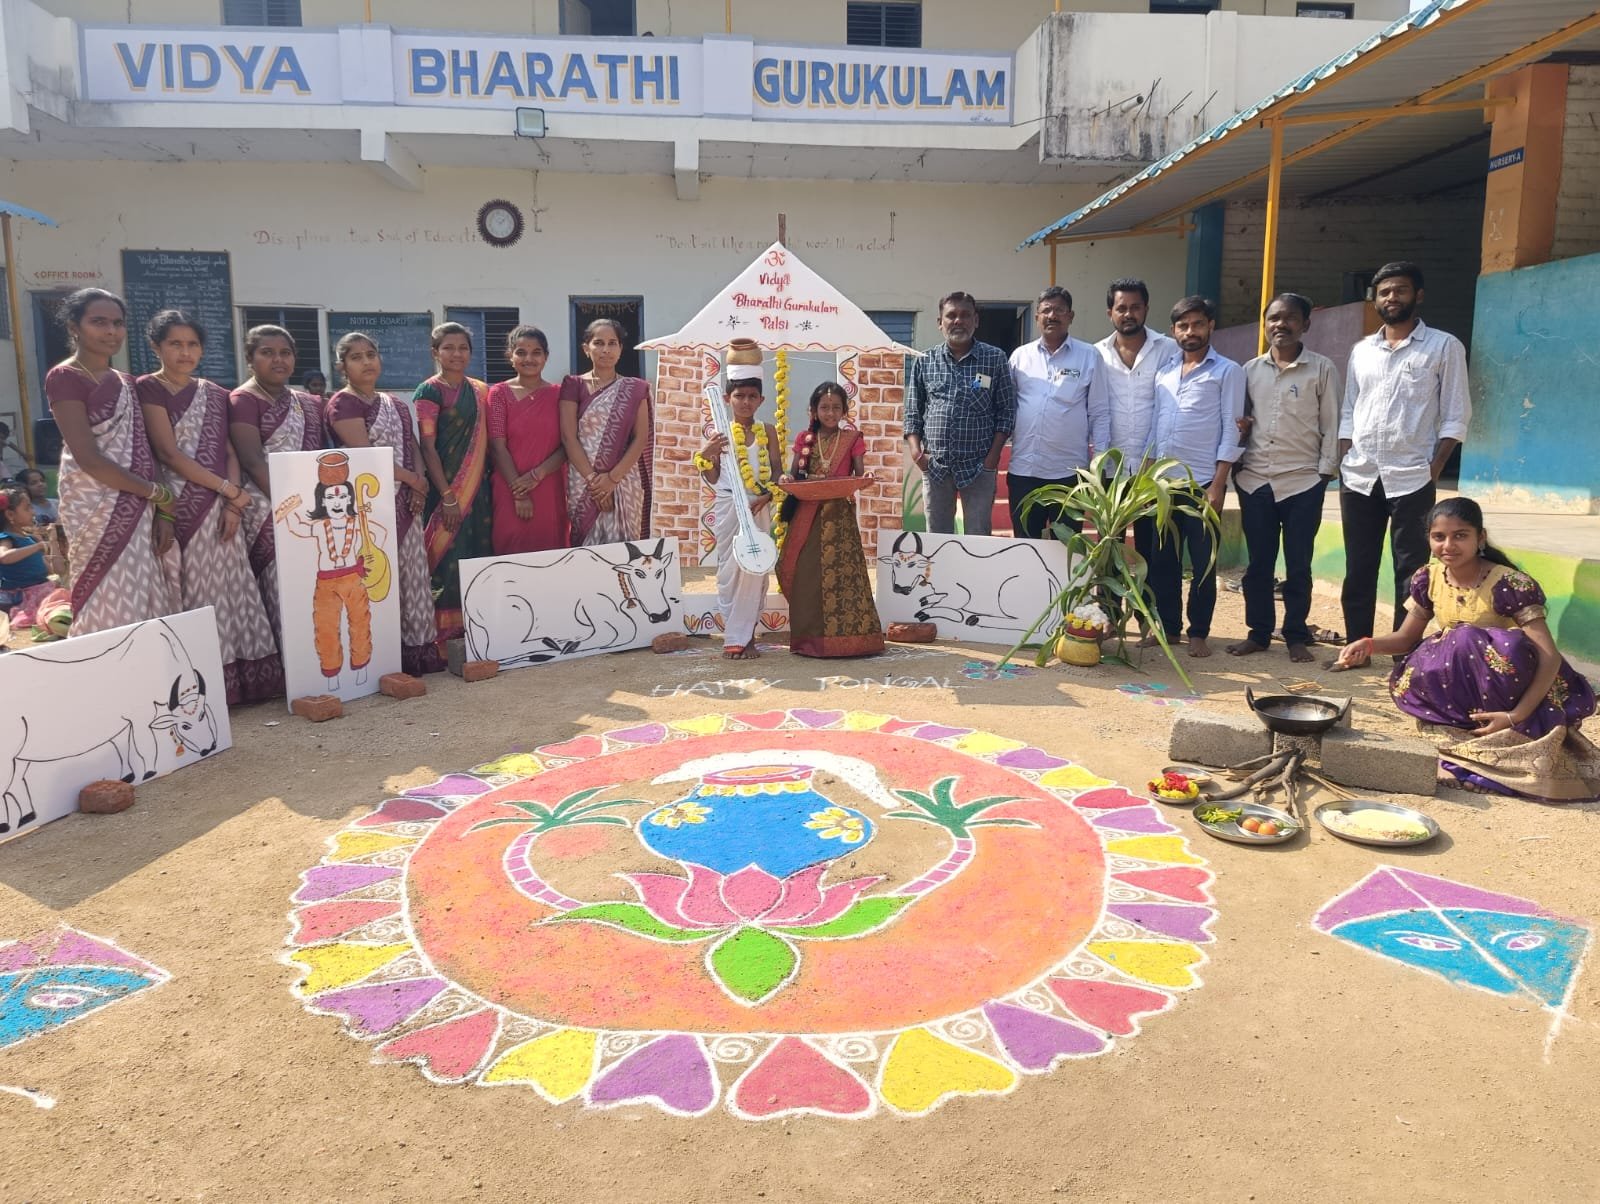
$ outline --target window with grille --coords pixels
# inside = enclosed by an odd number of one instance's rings
[[[472,333],[473,353],[468,370],[469,375],[477,376],[491,384],[511,379],[516,375],[505,354],[506,341],[511,330],[521,323],[520,309],[514,307],[446,307],[445,320],[460,323]]]
[[[1296,5],[1296,15],[1302,17],[1333,19],[1354,19],[1354,3],[1309,3],[1303,2]]]
[[[869,3],[851,2],[847,4],[847,41],[848,45],[905,48],[920,48],[922,44],[921,4],[892,0],[884,3]]]
[[[866,312],[868,317],[891,339],[905,346],[916,347],[915,336],[915,310],[875,310]]]
[[[307,374],[314,372],[325,373],[323,354],[320,310],[314,307],[245,306],[240,309],[243,333],[258,325],[277,325],[287,330],[293,338],[296,346],[296,366],[289,383],[299,386],[303,383]]]
[[[222,0],[222,21],[225,26],[260,26],[298,27],[302,25],[301,6],[300,0]]]
[[[632,37],[636,35],[636,0],[563,0],[560,6],[560,33],[565,34]]]

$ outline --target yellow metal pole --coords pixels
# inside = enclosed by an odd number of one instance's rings
[[[1049,257],[1049,277],[1048,281],[1049,285],[1054,286],[1057,284],[1057,246],[1055,242],[1051,241],[1048,245]]]
[[[1280,214],[1283,161],[1283,124],[1275,121],[1270,125],[1271,137],[1267,192],[1260,307],[1258,311],[1258,354],[1264,354],[1267,348],[1267,337],[1264,315],[1274,293],[1276,256]]]
[[[14,252],[11,217],[10,213],[0,214],[0,241],[3,245],[12,342],[19,399],[19,419],[22,427],[23,445],[26,457],[31,464],[34,459],[33,433],[29,402],[29,389],[21,329],[22,325],[19,297],[17,264]]]

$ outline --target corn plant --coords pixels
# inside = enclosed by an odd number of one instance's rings
[[[1178,538],[1172,520],[1179,515],[1200,518],[1212,536],[1212,558],[1206,566],[1193,566],[1197,577],[1215,569],[1221,522],[1191,473],[1177,459],[1145,460],[1130,471],[1115,448],[1097,456],[1072,485],[1046,485],[1028,494],[1023,501],[1022,516],[1044,507],[1054,516],[1049,529],[1067,548],[1072,569],[1064,587],[1004,659],[1017,655],[1041,627],[1049,631],[1034,660],[1042,668],[1064,627],[1064,617],[1086,600],[1098,601],[1108,614],[1118,646],[1116,656],[1127,664],[1128,628],[1136,619],[1153,634],[1180,677],[1192,691],[1194,685],[1170,646],[1146,588],[1148,567],[1142,556],[1124,542],[1124,534],[1136,520],[1153,519],[1158,542]],[[1062,519],[1070,518],[1084,525],[1085,532],[1074,532]]]

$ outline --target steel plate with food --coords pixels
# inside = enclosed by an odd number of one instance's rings
[[[820,501],[847,497],[874,483],[862,477],[833,478],[779,482],[779,487],[787,493],[803,500]]]
[[[1223,840],[1248,845],[1278,844],[1290,840],[1301,831],[1301,824],[1286,811],[1259,803],[1218,804],[1206,802],[1195,806],[1192,813],[1201,827],[1211,835]]]
[[[1420,844],[1439,836],[1441,829],[1433,819],[1413,809],[1372,799],[1352,798],[1322,805],[1312,814],[1334,836],[1356,843],[1375,846],[1402,846]]]

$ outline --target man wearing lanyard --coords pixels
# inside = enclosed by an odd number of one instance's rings
[[[965,534],[989,535],[996,485],[996,472],[1004,446],[1012,432],[1015,414],[1015,392],[1006,356],[998,348],[975,340],[979,305],[969,293],[956,291],[940,299],[940,327],[946,342],[920,355],[912,364],[906,388],[904,434],[914,462],[923,473],[928,531],[954,534],[956,504],[959,497]]]
[[[1059,516],[1049,507],[1036,507],[1023,516],[1023,501],[1030,492],[1046,485],[1073,485],[1079,469],[1087,466],[1093,454],[1110,446],[1110,407],[1100,358],[1094,347],[1068,335],[1074,316],[1070,293],[1055,285],[1042,292],[1035,306],[1035,321],[1041,337],[1011,353],[1010,367],[1016,390],[1017,409],[1007,481],[1013,534],[1028,538],[1048,538],[1048,525]],[[1081,524],[1063,518],[1075,531]]]
[[[1394,629],[1401,627],[1410,580],[1430,558],[1426,518],[1436,499],[1436,483],[1450,457],[1467,433],[1471,412],[1465,351],[1455,336],[1427,327],[1415,314],[1424,297],[1422,271],[1415,263],[1400,261],[1380,267],[1372,282],[1375,308],[1385,325],[1353,346],[1349,357],[1339,431],[1341,519],[1347,557],[1341,600],[1348,642],[1373,635],[1379,568],[1386,529],[1390,539],[1395,589]]]
[[[1245,376],[1238,364],[1217,354],[1209,344],[1215,325],[1215,306],[1203,296],[1189,296],[1176,303],[1171,312],[1173,333],[1182,355],[1165,363],[1156,376],[1154,418],[1145,453],[1152,459],[1173,458],[1192,475],[1204,498],[1216,512],[1222,511],[1231,467],[1241,454],[1239,423],[1245,412]],[[1158,537],[1149,564],[1149,586],[1169,645],[1180,639],[1182,624],[1183,551],[1186,546],[1194,573],[1188,601],[1189,655],[1199,657],[1211,656],[1208,640],[1216,599],[1214,540],[1200,518],[1173,514],[1167,530]],[[1153,632],[1142,643],[1155,643]]]
[[[1230,655],[1243,656],[1267,650],[1275,624],[1274,576],[1281,542],[1285,568],[1282,634],[1292,662],[1312,662],[1308,621],[1312,590],[1312,558],[1328,482],[1336,471],[1339,410],[1342,396],[1338,369],[1329,359],[1305,348],[1302,340],[1310,325],[1312,303],[1302,295],[1286,292],[1273,299],[1264,315],[1270,350],[1245,364],[1248,405],[1254,425],[1234,474],[1249,562],[1242,582],[1249,637],[1228,647]]]

